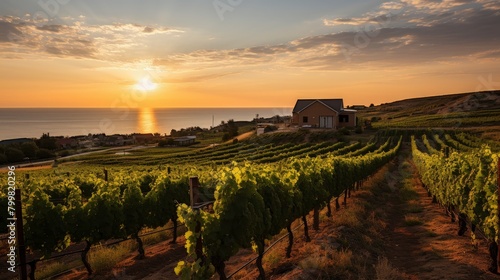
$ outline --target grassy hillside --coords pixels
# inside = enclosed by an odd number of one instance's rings
[[[500,91],[486,91],[480,92],[446,95],[409,99],[383,104],[365,109],[359,111],[359,116],[366,120],[370,120],[374,128],[389,128],[393,127],[406,128],[461,128],[469,130],[500,141]]]

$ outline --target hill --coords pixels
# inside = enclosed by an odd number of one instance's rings
[[[370,121],[373,128],[462,128],[496,140],[500,140],[500,91],[493,91],[475,92],[408,99],[380,105],[364,109],[359,111],[360,118]]]

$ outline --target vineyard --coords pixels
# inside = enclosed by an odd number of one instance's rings
[[[457,215],[459,227],[458,234],[462,236],[467,229],[467,222],[470,223],[473,240],[478,233],[491,242],[490,251],[492,262],[489,270],[497,272],[497,247],[499,233],[498,202],[498,182],[500,162],[500,153],[493,153],[487,145],[480,146],[480,142],[465,134],[452,135],[446,134],[442,136],[433,134],[434,145],[433,146],[426,135],[422,135],[421,141],[412,135],[412,146],[413,160],[419,171],[422,181],[435,201],[446,207],[447,211],[452,215],[453,221]]]
[[[84,164],[76,168],[62,165],[54,169],[17,173],[17,183],[22,192],[25,238],[28,249],[40,256],[31,262],[34,278],[36,263],[48,259],[56,252],[64,251],[73,244],[84,244],[81,260],[89,274],[94,273],[86,255],[93,246],[115,240],[134,239],[137,243],[139,257],[144,257],[145,252],[141,237],[143,233],[172,224],[172,242],[176,242],[178,227],[182,224],[185,228],[187,258],[179,262],[174,272],[183,279],[208,279],[217,273],[220,279],[226,279],[225,263],[242,248],[251,248],[257,253],[256,262],[260,279],[265,279],[266,275],[262,263],[267,241],[285,230],[289,233],[285,257],[290,257],[294,240],[291,223],[302,220],[304,235],[309,241],[307,216],[313,211],[313,228],[319,228],[318,212],[326,206],[328,218],[333,215],[330,204],[334,201],[336,205],[342,196],[346,199],[350,192],[360,188],[365,180],[397,155],[405,139],[411,140],[413,160],[430,195],[458,218],[462,232],[469,222],[473,231],[495,242],[499,232],[497,206],[497,165],[499,158],[497,143],[485,146],[483,140],[466,133],[424,130],[383,132],[372,138],[370,143],[333,141],[303,142],[303,138],[296,141],[272,141],[267,142],[243,141],[239,143],[153,156],[144,164],[113,168],[113,162],[124,158],[110,158],[96,167],[97,158],[87,157]],[[7,208],[8,198],[4,194],[0,198],[1,207]],[[189,190],[197,179],[196,194]],[[0,229],[5,230],[7,225],[1,224]],[[1,222],[7,221],[2,215]]]

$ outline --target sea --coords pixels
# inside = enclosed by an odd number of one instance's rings
[[[219,125],[222,121],[226,122],[231,119],[238,121],[250,121],[257,117],[271,117],[277,115],[283,116],[291,115],[292,108],[283,107],[275,108],[0,108],[0,140],[20,138],[38,138],[47,133],[51,136],[73,136],[104,133],[108,135],[117,134],[150,133],[170,134],[171,130],[197,126],[204,128],[208,128]]]

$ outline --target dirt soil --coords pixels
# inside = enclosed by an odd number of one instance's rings
[[[392,265],[408,275],[408,279],[500,279],[500,277],[488,271],[489,258],[487,241],[479,237],[476,239],[477,245],[473,247],[470,226],[463,236],[458,236],[458,223],[451,221],[451,216],[447,215],[444,207],[432,202],[432,199],[422,185],[416,173],[413,179],[413,186],[419,195],[412,204],[422,208],[422,212],[413,214],[424,224],[409,227],[405,225],[405,209],[409,204],[393,199],[387,204],[388,222],[388,229],[384,236],[387,246],[386,254]]]
[[[478,239],[477,246],[473,246],[469,228],[463,237],[457,235],[458,227],[457,222],[453,222],[440,205],[434,204],[419,180],[414,167],[404,158],[400,157],[392,163],[392,168],[384,168],[364,185],[364,190],[355,192],[348,200],[348,206],[333,212],[333,218],[325,217],[325,209],[321,213],[320,231],[312,230],[312,214],[309,221],[311,242],[305,242],[302,227],[294,232],[295,238],[291,259],[286,259],[284,253],[287,243],[287,237],[264,257],[264,266],[268,279],[454,279],[500,279],[500,276],[488,272],[489,259],[486,240]],[[166,241],[146,248],[146,259],[138,260],[135,253],[117,265],[111,272],[94,276],[90,279],[177,279],[173,270],[179,260],[184,260],[186,256],[183,236],[177,244],[170,244]],[[366,216],[355,217],[361,225],[362,239],[358,241],[353,228],[338,225],[344,210],[355,211],[358,204],[370,205],[377,210],[359,210]],[[344,272],[334,273],[320,268],[331,263],[332,251],[336,251],[339,256],[344,257],[351,251],[355,258],[364,260],[362,264],[346,264]],[[257,255],[250,250],[241,250],[238,254],[225,263],[227,276]],[[401,165],[405,161],[412,174],[405,179],[410,182],[414,197],[410,200],[401,199],[402,194],[400,188],[403,178]],[[397,272],[398,277],[384,278],[376,275],[375,271],[382,257],[387,258],[390,268]],[[232,279],[255,279],[259,274],[253,263]],[[388,191],[379,197],[377,193],[365,189],[381,183]],[[79,271],[59,279],[87,279],[86,273]],[[410,213],[419,223],[410,226],[405,217]],[[364,223],[377,223],[379,230],[367,229]],[[360,247],[356,243],[368,242],[373,244],[372,248],[368,246]],[[299,226],[299,221],[296,221],[292,228]],[[341,240],[347,240],[347,246]],[[334,210],[336,203],[331,203]],[[410,208],[418,210],[409,212]],[[373,222],[367,221],[372,217]],[[343,265],[337,263],[335,267]],[[211,279],[218,279],[217,275]]]

